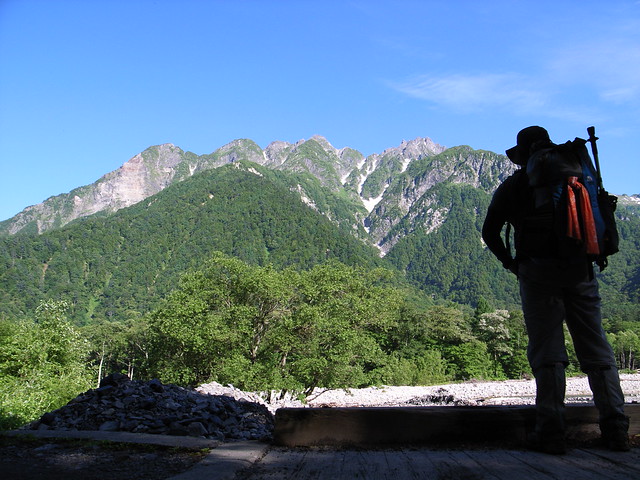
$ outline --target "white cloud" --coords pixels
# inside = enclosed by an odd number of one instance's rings
[[[597,13],[581,10],[572,21],[564,23],[552,22],[545,28],[533,28],[525,34],[513,37],[513,41],[494,56],[487,55],[483,71],[471,71],[463,65],[475,65],[475,58],[459,58],[458,66],[447,65],[447,74],[433,73],[433,65],[445,66],[438,62],[430,62],[424,74],[397,81],[389,86],[411,97],[425,101],[433,106],[464,114],[482,112],[492,109],[502,113],[551,117],[572,121],[581,121],[585,118],[620,116],[618,112],[637,112],[640,104],[640,13],[635,6],[624,4],[613,8],[610,4]],[[555,19],[563,17],[556,11]]]
[[[463,74],[452,74],[439,77],[424,75],[400,84],[392,84],[393,88],[411,97],[426,101],[435,106],[459,113],[466,114],[485,113],[490,110],[497,113],[522,117],[540,117],[580,123],[599,121],[607,114],[592,102],[586,102],[573,98],[573,89],[572,82],[559,81],[547,72],[540,71],[539,75],[534,77],[516,73],[467,75]]]
[[[513,73],[499,74],[490,73],[473,75],[455,74],[440,76],[423,75],[401,84],[394,84],[393,88],[410,96],[431,102],[441,106],[467,112],[496,107],[515,109],[519,111],[534,112],[544,107],[548,102],[548,96],[543,90],[534,88],[530,79],[518,74]]]
[[[591,86],[604,101],[618,103],[640,100],[640,43],[631,39],[619,39],[606,40],[591,44],[584,44],[574,48],[567,48],[558,50],[549,65],[549,69],[558,81],[568,85]]]

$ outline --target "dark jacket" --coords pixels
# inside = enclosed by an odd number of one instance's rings
[[[507,248],[502,238],[502,231],[506,223],[514,219],[514,212],[513,203],[517,198],[517,188],[520,183],[520,177],[525,174],[523,170],[518,170],[501,184],[495,192],[489,206],[482,230],[482,237],[487,246],[502,264],[505,268],[509,268],[513,262],[512,254]]]

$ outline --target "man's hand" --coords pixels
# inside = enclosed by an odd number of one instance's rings
[[[503,263],[503,266],[517,276],[518,276],[518,262],[517,260],[512,258],[507,262]]]

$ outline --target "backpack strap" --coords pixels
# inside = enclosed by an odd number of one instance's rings
[[[505,245],[508,253],[513,259],[513,255],[511,255],[511,240],[510,242],[511,230],[512,226],[510,222],[507,222],[507,224],[505,234]]]
[[[586,253],[590,255],[599,255],[600,251],[595,222],[588,191],[579,181],[577,177],[573,176],[568,178],[567,185],[567,236],[579,241],[583,241],[586,249]]]

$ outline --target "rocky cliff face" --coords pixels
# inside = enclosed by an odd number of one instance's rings
[[[515,171],[515,166],[504,157],[490,152],[475,151],[468,147],[455,147],[436,155],[423,155],[411,160],[402,172],[392,177],[375,207],[367,218],[367,222],[370,234],[383,253],[388,252],[401,237],[421,228],[428,233],[436,230],[446,219],[451,206],[437,193],[436,186],[443,184],[456,184],[467,185],[490,193],[508,176]],[[405,226],[401,231],[392,231],[401,220]]]
[[[77,188],[68,193],[52,197],[40,204],[29,207],[14,217],[0,224],[0,233],[14,234],[23,231],[31,233],[41,233],[47,230],[60,227],[76,219],[101,212],[111,213],[134,204],[161,190],[173,182],[177,172],[176,168],[184,159],[185,153],[179,148],[171,144],[166,144],[150,148],[132,158],[118,169],[105,175],[93,184]]]
[[[151,147],[127,161],[122,167],[104,176],[94,183],[51,198],[40,204],[28,208],[11,219],[0,223],[0,233],[13,234],[20,232],[39,233],[62,226],[76,219],[98,213],[109,214],[139,202],[172,184],[204,170],[215,168],[229,163],[249,161],[277,170],[315,177],[323,187],[352,198],[355,212],[353,216],[361,224],[352,226],[357,230],[365,226],[373,242],[385,253],[396,243],[397,237],[389,236],[394,226],[403,220],[413,227],[435,231],[447,215],[447,208],[433,191],[434,186],[444,182],[466,184],[491,192],[514,168],[503,156],[489,152],[475,151],[467,147],[446,148],[425,137],[404,141],[398,146],[366,157],[352,148],[337,149],[320,135],[293,143],[275,141],[262,150],[255,142],[245,139],[236,140],[207,155],[197,155],[170,144]],[[295,190],[306,204],[313,206],[317,203],[313,193],[298,185]]]

